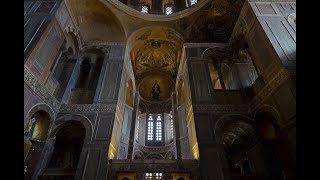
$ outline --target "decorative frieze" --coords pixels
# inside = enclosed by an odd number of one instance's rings
[[[53,108],[56,112],[58,111],[60,106],[60,102],[54,97],[50,94],[48,90],[41,84],[38,81],[33,75],[27,67],[24,67],[24,81],[39,97],[46,103]]]
[[[166,146],[157,146],[159,147],[155,146],[151,147],[152,146],[144,146],[137,143],[136,142],[134,146],[136,151],[137,150],[138,150],[142,152],[151,153],[160,153],[167,152],[175,148],[175,143],[172,143]]]
[[[207,112],[214,113],[247,113],[251,110],[250,109],[249,105],[229,105],[231,104],[225,105],[219,105],[215,104],[217,105],[193,105],[194,114],[195,113]]]
[[[59,111],[62,112],[102,112],[100,111],[107,112],[115,112],[116,110],[116,104],[62,104]]]
[[[115,172],[116,171],[125,171],[144,172],[195,172],[199,171],[199,165],[197,161],[191,160],[161,160],[114,160],[111,165],[110,170]]]
[[[256,95],[251,102],[250,107],[250,108],[254,109],[255,108],[260,104],[262,103],[274,93],[282,84],[290,78],[290,75],[285,68],[284,70],[284,68],[280,70],[277,75],[275,75],[273,79],[269,81],[269,83],[265,85],[263,89],[260,90],[259,94]]]

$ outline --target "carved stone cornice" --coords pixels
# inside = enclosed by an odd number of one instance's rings
[[[116,104],[62,104],[59,111],[62,112],[99,112],[103,111],[104,112],[116,112]]]
[[[142,152],[149,153],[162,153],[167,152],[175,148],[175,144],[173,143],[170,144],[166,146],[158,146],[160,147],[155,146],[151,147],[152,146],[144,146],[137,143],[136,142],[134,146],[136,151],[137,150],[138,150]]]
[[[110,170],[113,171],[125,171],[144,172],[195,172],[199,171],[199,165],[197,161],[191,160],[114,160],[111,165]]]
[[[246,113],[250,112],[250,108],[249,105],[229,105],[231,104],[225,105],[201,105],[197,104],[199,105],[193,105],[193,109],[194,113],[208,112],[213,113],[219,114],[220,113],[224,114],[225,113]]]
[[[38,81],[30,71],[27,67],[24,67],[24,81],[39,97],[46,103],[53,108],[56,112],[58,111],[60,107],[60,103],[56,98],[52,96],[46,88],[41,84]]]
[[[255,109],[258,105],[262,103],[270,97],[282,84],[290,78],[290,75],[287,70],[283,68],[283,69],[280,70],[277,75],[275,75],[273,79],[269,81],[269,83],[264,86],[260,91],[252,100],[250,104],[250,108],[253,109]]]

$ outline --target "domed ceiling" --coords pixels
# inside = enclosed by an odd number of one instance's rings
[[[131,46],[130,54],[134,71],[137,78],[142,78],[146,76],[150,73],[158,72],[159,73],[170,74],[174,79],[181,58],[182,44],[183,41],[179,34],[173,30],[169,28],[163,27],[149,27],[138,31],[131,36],[132,37],[129,41],[129,46]]]

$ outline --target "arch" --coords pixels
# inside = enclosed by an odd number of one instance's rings
[[[25,127],[29,122],[33,114],[40,110],[44,111],[48,113],[50,118],[49,121],[50,119],[49,129],[52,123],[55,118],[55,113],[53,109],[48,105],[44,103],[39,103],[31,107],[29,111],[26,116],[25,121],[25,125],[24,123]]]
[[[215,138],[217,141],[221,141],[222,139],[222,127],[227,123],[231,121],[242,121],[251,125],[255,124],[254,123],[254,119],[249,117],[242,114],[227,114],[229,115],[224,115],[219,118],[215,124],[214,128],[214,132]]]
[[[164,158],[161,154],[157,153],[152,153],[148,154],[145,158],[146,159],[164,159]]]
[[[145,159],[143,152],[139,151],[140,150],[135,150],[134,154],[133,158],[134,156],[134,159]]]
[[[61,129],[64,123],[68,121],[73,120],[81,122],[84,126],[86,131],[86,138],[92,140],[93,134],[93,126],[91,121],[87,117],[83,115],[73,114],[69,114],[65,115],[56,119],[54,122],[52,129],[49,133],[49,138],[54,138],[59,130]]]
[[[296,30],[296,13],[293,13],[288,16],[288,20],[289,24],[293,27],[294,30]]]
[[[56,139],[54,143],[54,150],[49,162],[48,167],[51,168],[77,168],[81,155],[84,142],[84,141],[86,134],[85,126],[79,121],[73,120],[69,120],[71,121],[64,122],[61,127],[58,131],[56,135]]]
[[[74,32],[72,31],[67,31],[65,32],[66,46],[67,50],[70,46],[71,47],[73,51],[72,55],[76,55],[79,51],[79,44],[78,39]]]
[[[262,113],[270,113],[274,116],[276,121],[275,123],[280,124],[281,121],[282,123],[282,118],[278,110],[273,106],[267,104],[263,104],[259,106],[255,109],[255,110],[253,114],[253,119],[256,119],[257,114]]]
[[[164,159],[175,159],[175,151],[168,151],[165,155]]]
[[[281,121],[279,121],[279,117],[280,115],[277,110],[273,107],[269,105],[264,105],[259,108],[259,109],[255,111],[254,116],[257,133],[259,134],[259,136],[266,140],[269,140],[276,139],[280,136],[281,132]]]

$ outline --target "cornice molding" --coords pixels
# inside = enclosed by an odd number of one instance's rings
[[[56,112],[58,111],[60,107],[60,103],[56,98],[52,96],[46,88],[40,83],[38,81],[27,67],[24,67],[24,81],[36,94]]]
[[[96,112],[116,112],[116,104],[62,104],[59,110],[61,112]]]
[[[249,113],[250,111],[250,106],[248,105],[229,105],[231,104],[225,105],[220,105],[214,104],[216,105],[204,105],[196,104],[198,105],[193,105],[193,109],[194,113],[198,113],[207,112],[218,114],[233,113]]]
[[[282,68],[274,77],[274,78],[260,90],[259,94],[256,95],[252,100],[250,104],[251,109],[254,109],[258,107],[258,105],[262,103],[268,99],[282,84],[290,78],[290,75],[286,69]]]

